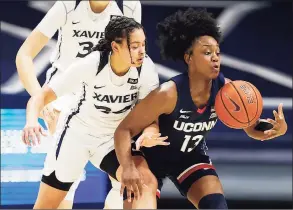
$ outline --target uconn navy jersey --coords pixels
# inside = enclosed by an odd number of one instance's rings
[[[103,12],[99,13],[94,13],[91,8],[88,0],[81,0],[77,6],[76,1],[57,1],[38,25],[36,28],[50,39],[56,32],[58,29],[58,41],[50,60],[53,66],[59,72],[53,71],[48,77],[60,75],[60,72],[65,71],[70,64],[76,60],[84,57],[89,54],[92,47],[96,45],[101,38],[104,38],[104,31],[111,18],[124,15],[128,17],[134,18],[137,22],[141,22],[141,5],[139,1],[123,1],[123,14],[115,0],[110,2]]]
[[[222,73],[214,80],[212,82],[211,94],[207,104],[204,108],[200,109],[196,106],[192,100],[190,92],[188,75],[189,74],[185,73],[170,79],[176,83],[177,91],[178,96],[176,106],[174,110],[171,114],[167,114],[161,115],[159,119],[160,129],[160,133],[162,133],[162,136],[168,136],[168,140],[170,141],[170,145],[164,148],[160,147],[160,148],[165,149],[170,149],[180,153],[188,153],[194,151],[196,148],[200,150],[205,150],[205,139],[208,133],[215,125],[217,121],[217,117],[214,106],[215,98],[217,93],[220,89],[225,83],[224,77]]]
[[[78,122],[77,130],[83,128],[94,135],[105,134],[113,134],[114,130],[130,111],[137,101],[144,98],[149,92],[158,87],[159,81],[158,74],[155,69],[155,66],[151,59],[147,56],[145,57],[141,68],[131,67],[127,73],[123,76],[117,76],[112,70],[108,61],[110,56],[106,55],[101,56],[100,51],[94,51],[83,59],[81,59],[71,64],[68,69],[59,77],[53,78],[49,85],[58,97],[65,95],[71,92],[79,92],[80,98],[72,107],[72,110],[70,111],[67,124],[71,121]],[[100,63],[104,63],[101,68]]]

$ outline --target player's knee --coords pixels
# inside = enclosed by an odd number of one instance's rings
[[[156,178],[149,168],[147,163],[145,159],[141,156],[134,156],[134,160],[136,164],[136,166],[140,173],[141,173],[143,178],[143,183],[148,187],[143,188],[145,192],[146,191],[150,191],[150,190],[155,193],[157,193],[156,192],[158,188],[158,182]]]
[[[151,191],[155,193],[156,193],[156,192],[158,188],[158,182],[156,178],[153,174],[149,169],[143,169],[141,172],[143,176],[143,180],[144,184],[148,187],[144,188],[144,189],[148,191],[150,190]]]
[[[226,200],[223,194],[219,193],[215,193],[213,194],[209,194],[201,198],[198,205],[199,209],[228,209],[228,207],[226,201]]]

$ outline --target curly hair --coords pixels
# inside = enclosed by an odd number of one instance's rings
[[[213,15],[209,13],[204,9],[195,10],[189,7],[186,11],[179,11],[169,16],[162,21],[157,24],[158,39],[157,43],[159,47],[162,58],[166,59],[170,58],[174,60],[184,60],[184,55],[188,49],[192,46],[193,42],[201,36],[207,35],[213,37],[219,44],[221,37],[221,33],[216,21],[212,16]]]

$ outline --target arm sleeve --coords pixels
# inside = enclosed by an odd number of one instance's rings
[[[140,87],[139,92],[138,100],[141,100],[147,96],[152,90],[156,89],[159,85],[159,78],[158,74],[156,70],[155,64],[153,62],[150,58],[147,58],[147,62],[144,63],[142,67],[143,68],[141,74],[142,82]]]
[[[142,15],[142,11],[141,2],[139,1],[123,1],[123,7],[124,15],[128,17],[133,18],[139,23],[141,23]]]
[[[37,26],[36,28],[46,36],[49,38],[53,38],[52,37],[60,27],[64,25],[66,22],[67,14],[66,7],[63,1],[56,1],[56,2],[53,6],[47,13],[45,16]]]
[[[54,91],[57,96],[58,97],[70,93],[75,92],[79,90],[82,83],[88,84],[92,83],[91,82],[95,77],[99,63],[99,59],[100,55],[99,52],[94,52],[83,58],[78,60],[74,62],[58,77],[53,78],[51,82],[48,84],[50,88]]]

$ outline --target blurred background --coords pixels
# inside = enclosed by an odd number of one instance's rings
[[[272,111],[283,101],[284,111],[288,125],[288,130],[287,134],[274,140],[263,142],[252,140],[242,130],[233,130],[226,127],[218,121],[217,125],[211,132],[207,142],[210,155],[221,179],[228,202],[228,206],[235,209],[280,208],[292,208],[292,78],[293,38],[292,27],[293,23],[292,2],[288,1],[159,1],[142,1],[142,22],[146,30],[148,40],[148,53],[157,65],[161,82],[184,71],[184,65],[171,62],[161,61],[159,51],[154,41],[156,37],[156,23],[179,9],[206,7],[208,11],[213,13],[222,28],[224,40],[221,45],[222,59],[222,65],[221,69],[225,76],[233,80],[245,80],[254,84],[260,91],[264,100],[264,107],[262,118],[273,117]],[[55,1],[14,1],[12,2],[1,2],[1,105],[1,206],[5,208],[31,208],[36,198],[48,141],[44,140],[42,145],[36,148],[27,148],[21,143],[20,134],[25,122],[25,108],[29,97],[18,78],[15,63],[15,57],[19,48],[31,31],[39,22]],[[101,208],[110,186],[108,177],[89,163],[86,168],[86,173],[76,193],[74,208]],[[194,208],[178,192],[169,180],[165,180],[165,184],[161,193],[162,197],[159,203],[159,208]],[[39,81],[42,85],[45,80],[45,73],[49,66],[49,58],[57,40],[56,35],[35,59],[35,65]]]

